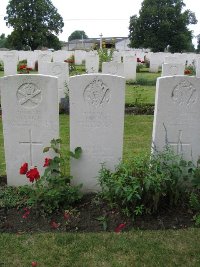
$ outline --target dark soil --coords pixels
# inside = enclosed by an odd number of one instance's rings
[[[31,211],[29,215],[25,218],[22,218],[26,211],[15,209],[6,210],[4,209],[0,209],[0,232],[16,233],[20,234],[21,233],[48,232],[52,231],[65,232],[88,232],[115,231],[116,227],[123,223],[125,226],[123,231],[127,231],[133,229],[153,230],[164,229],[175,229],[186,228],[194,225],[192,218],[194,215],[191,210],[190,210],[185,207],[179,207],[175,209],[168,209],[162,210],[158,213],[153,215],[145,215],[136,217],[134,221],[126,217],[116,210],[110,208],[103,202],[96,199],[94,195],[85,195],[79,204],[77,204],[75,208],[65,212],[61,213],[54,214],[49,218],[38,215]]]

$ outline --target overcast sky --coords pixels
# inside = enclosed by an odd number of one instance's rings
[[[62,17],[65,25],[63,29],[63,33],[59,35],[60,40],[66,41],[71,33],[76,30],[84,30],[88,37],[98,37],[102,33],[104,37],[123,37],[128,36],[129,31],[128,30],[130,16],[138,13],[141,7],[142,0],[124,0],[120,1],[112,0],[102,0],[98,1],[90,0],[79,0],[75,1],[59,0],[52,0],[52,2]],[[197,5],[198,1],[196,0],[184,0],[187,9],[189,9],[195,13],[198,21],[199,21],[197,25],[189,27],[194,31],[194,35],[200,34],[200,10]],[[7,0],[0,0],[0,34],[3,33],[7,34],[11,33],[12,29],[11,28],[7,28],[4,19],[5,14],[6,16],[6,7],[9,1]],[[196,44],[195,38],[194,43]]]

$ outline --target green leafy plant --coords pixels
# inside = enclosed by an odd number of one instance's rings
[[[122,212],[129,216],[140,215],[145,212],[149,212],[151,213],[157,211],[162,205],[164,203],[169,206],[175,206],[186,197],[191,175],[193,175],[195,167],[191,162],[184,161],[181,156],[176,155],[169,147],[167,147],[163,152],[154,154],[149,157],[149,155],[136,157],[129,163],[122,163],[115,168],[117,169],[113,172],[103,166],[99,174],[99,180],[101,188],[101,195],[111,206],[120,208]]]
[[[48,150],[53,150],[56,155],[53,159],[46,158],[43,166],[45,169],[44,173],[41,177],[36,167],[32,168],[29,171],[27,162],[23,164],[20,169],[20,173],[26,175],[30,182],[33,182],[32,187],[28,186],[21,187],[21,192],[26,190],[28,198],[25,205],[39,213],[50,214],[56,211],[61,210],[66,210],[70,208],[72,204],[73,204],[81,198],[81,194],[80,191],[81,185],[77,186],[72,186],[70,183],[72,177],[67,176],[66,171],[66,158],[63,158],[61,154],[60,147],[61,139],[53,139],[51,142],[51,146],[44,148],[44,153],[50,151]],[[67,158],[72,157],[77,159],[80,157],[82,150],[80,147],[77,147],[74,152],[69,151]]]
[[[105,216],[101,216],[95,219],[100,222],[102,225],[104,231],[106,231],[108,227],[107,217]]]
[[[102,68],[102,63],[104,62],[108,62],[112,60],[113,54],[114,52],[114,48],[109,49],[105,48],[101,48],[103,49],[99,49],[97,50],[99,57],[99,69],[101,72]]]

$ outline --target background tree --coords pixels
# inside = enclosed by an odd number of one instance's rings
[[[136,48],[142,47],[145,48],[151,48],[153,52],[164,51],[168,45],[171,52],[176,52],[189,51],[194,48],[192,48],[192,32],[187,27],[188,25],[197,23],[197,21],[194,13],[189,10],[182,11],[185,5],[182,0],[144,0],[141,7],[138,17],[135,15],[130,18],[129,33],[129,37],[131,42],[129,46]]]
[[[0,48],[7,48],[7,39],[4,33],[3,32],[0,36]]]
[[[73,32],[72,32],[68,39],[68,41],[79,39],[87,39],[88,37],[85,32],[86,31],[77,30]]]
[[[33,51],[39,47],[50,47],[56,49],[60,48],[60,43],[57,35],[61,32],[64,25],[62,17],[58,13],[56,8],[55,8],[50,0],[19,0],[10,0],[7,6],[7,15],[5,18],[7,26],[12,26],[14,30],[8,37],[8,41],[13,48],[18,49],[23,49],[29,46]]]

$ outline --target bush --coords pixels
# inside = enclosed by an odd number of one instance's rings
[[[164,205],[169,206],[177,206],[183,199],[187,197],[187,191],[189,184],[189,178],[195,168],[192,162],[186,162],[179,156],[175,155],[171,149],[167,147],[165,151],[161,153],[157,153],[151,156],[151,159],[148,155],[134,158],[131,163],[121,163],[114,172],[107,169],[103,165],[99,175],[99,181],[101,188],[101,197],[108,202],[111,206],[120,208],[122,212],[129,216],[133,216],[143,212],[150,213],[155,212]]]
[[[0,60],[0,71],[4,71],[4,65],[3,61]]]

